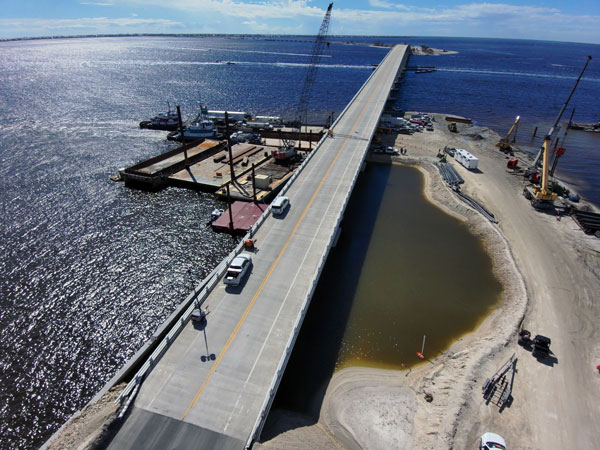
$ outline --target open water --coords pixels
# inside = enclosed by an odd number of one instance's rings
[[[39,446],[75,411],[81,408],[148,338],[187,293],[193,283],[207,274],[236,243],[229,237],[212,233],[204,224],[216,202],[211,196],[172,188],[153,194],[129,190],[107,180],[116,170],[168,149],[164,133],[139,129],[137,123],[165,110],[167,101],[181,105],[185,117],[194,116],[200,99],[212,109],[242,110],[269,115],[290,115],[295,109],[313,43],[305,38],[113,37],[0,42],[0,206],[0,449],[27,449]],[[500,39],[377,38],[386,43],[409,42],[460,51],[455,56],[413,57],[410,64],[435,65],[440,70],[431,74],[407,74],[397,105],[405,109],[445,112],[471,117],[478,123],[505,133],[518,113],[523,118],[519,139],[526,139],[536,125],[545,131],[552,122],[589,54],[595,56],[573,99],[577,121],[589,122],[600,120],[600,46]],[[340,112],[388,51],[381,48],[332,44],[324,54],[313,92],[310,117],[318,121],[332,112]],[[570,131],[566,151],[557,172],[577,185],[585,197],[600,204],[598,136]],[[364,42],[375,39],[352,38]]]

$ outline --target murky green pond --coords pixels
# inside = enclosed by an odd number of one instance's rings
[[[419,363],[416,352],[421,350],[423,335],[427,335],[424,354],[428,358],[433,358],[448,347],[458,337],[474,329],[499,300],[502,286],[493,275],[491,261],[481,244],[460,221],[448,215],[427,201],[422,192],[424,182],[422,174],[417,169],[382,165],[369,165],[359,179],[342,224],[342,232],[337,246],[331,252],[281,384],[274,406],[312,414],[317,412],[328,381],[335,370],[350,366],[363,366],[400,369]]]

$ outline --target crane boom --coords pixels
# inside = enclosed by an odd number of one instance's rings
[[[563,105],[554,123],[548,132],[544,139],[544,144],[540,149],[535,159],[532,168],[537,168],[544,153],[547,149],[552,141],[552,137],[569,102],[577,87],[579,82],[583,75],[592,57],[588,55],[588,58],[573,87],[567,99]]]
[[[515,121],[514,123],[508,132],[505,138],[500,140],[496,145],[500,150],[505,152],[509,150],[510,150],[511,146],[510,145],[510,137],[513,133],[514,130],[514,134],[513,143],[516,139],[516,136],[520,119],[520,116],[517,116]]]
[[[294,119],[294,125],[299,127],[302,123],[306,124],[307,117],[308,105],[312,91],[322,53],[329,27],[331,12],[333,6],[333,2],[329,4],[329,5],[317,36],[313,45],[313,47],[306,76]]]
[[[303,123],[306,125],[308,106],[318,67],[322,53],[329,26],[331,13],[333,2],[329,5],[317,36],[314,43],[306,76],[294,117],[290,125],[298,130],[296,141],[292,138],[288,140],[281,137],[283,143],[283,147],[272,152],[275,159],[282,161],[288,161],[297,157],[295,146],[296,142],[301,140],[301,127]]]

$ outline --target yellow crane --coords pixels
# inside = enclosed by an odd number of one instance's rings
[[[510,142],[510,138],[512,134],[513,138],[512,142],[515,142],[518,128],[520,119],[520,116],[517,116],[515,121],[505,138],[500,140],[496,145],[500,151],[506,152],[511,149]],[[514,136],[513,133],[514,131]]]
[[[563,114],[570,100],[592,57],[588,55],[588,58],[568,97],[551,128],[544,138],[543,144],[532,166],[526,171],[526,175],[533,175],[537,172],[537,168],[542,158],[541,184],[525,187],[524,192],[525,197],[531,200],[533,206],[540,209],[546,205],[552,206],[552,202],[557,198],[557,194],[549,190],[549,171],[550,149],[554,134],[558,131],[558,125]]]

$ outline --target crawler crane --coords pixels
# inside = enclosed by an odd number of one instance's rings
[[[319,31],[314,43],[306,76],[295,115],[291,124],[293,127],[298,129],[297,141],[299,142],[301,138],[301,128],[303,123],[306,124],[307,116],[308,106],[318,67],[323,50],[326,43],[326,38],[328,31],[333,3],[330,3],[328,7]],[[295,147],[296,142],[293,140],[283,140],[283,147],[278,150],[274,150],[272,154],[275,159],[281,161],[297,158]]]

